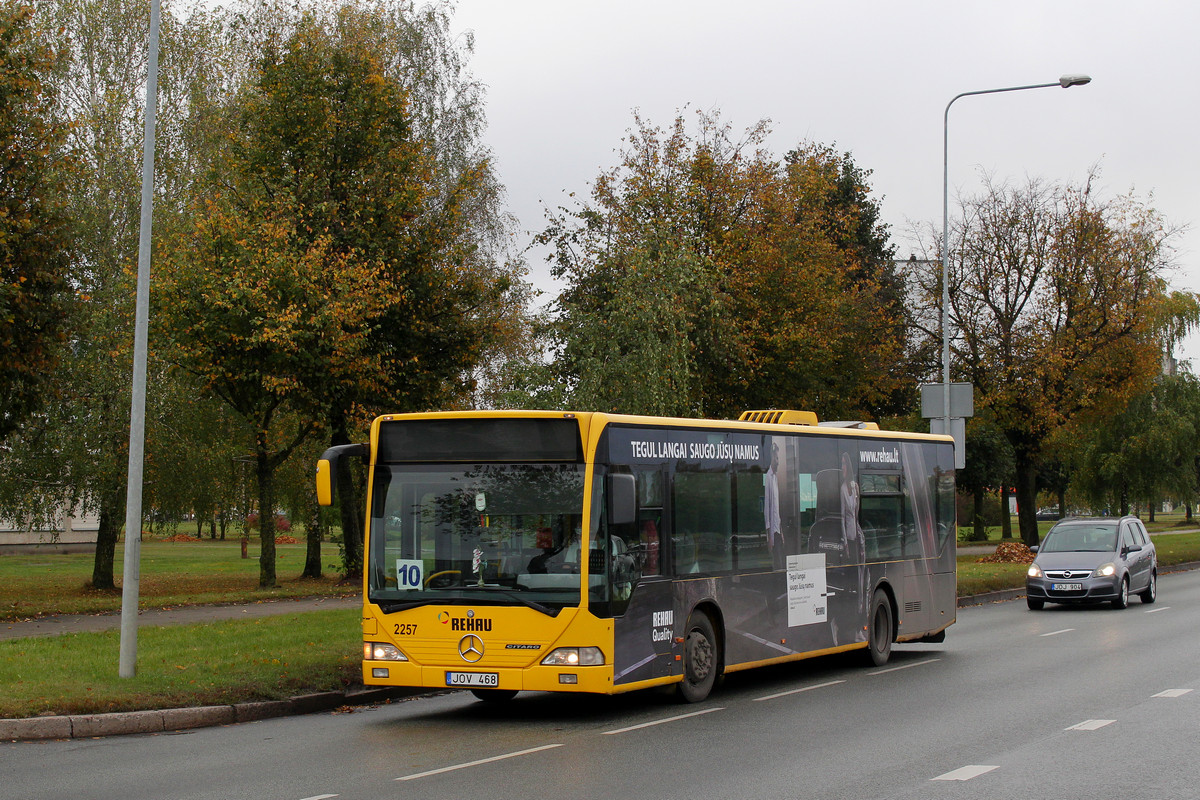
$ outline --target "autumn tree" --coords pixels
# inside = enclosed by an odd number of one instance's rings
[[[1111,507],[1126,515],[1134,502],[1152,508],[1164,499],[1190,505],[1194,503],[1199,489],[1197,459],[1200,452],[1200,383],[1194,375],[1184,374],[1159,376],[1146,391],[1130,399],[1126,407],[1098,424],[1077,427],[1072,436],[1076,478],[1072,483],[1072,490],[1096,508]]]
[[[454,172],[437,155],[437,138],[424,138],[414,126],[409,91],[388,69],[386,37],[390,20],[366,8],[348,5],[275,27],[264,39],[258,67],[226,114],[229,136],[222,159],[192,203],[193,226],[172,245],[172,276],[163,284],[163,332],[175,344],[178,361],[201,378],[205,386],[254,426],[260,513],[274,509],[273,474],[295,449],[319,430],[328,430],[334,444],[349,441],[349,432],[374,410],[414,410],[464,399],[470,374],[491,333],[495,303],[513,284],[501,266],[482,264],[471,208],[488,191],[486,159]],[[362,522],[357,502],[342,502],[347,575],[360,574]],[[274,584],[273,531],[263,525],[262,586]],[[354,496],[345,473],[338,484],[344,499]],[[287,420],[287,432],[272,427]]]
[[[557,364],[579,407],[661,414],[729,416],[751,407],[805,407],[824,415],[878,415],[892,394],[891,372],[903,349],[889,249],[863,174],[847,156],[809,142],[778,161],[764,148],[768,127],[762,122],[736,140],[730,127],[713,115],[700,114],[697,134],[690,134],[682,116],[666,131],[635,118],[618,166],[602,174],[594,184],[590,202],[554,213],[540,240],[554,246],[554,273],[567,285],[558,301]]]
[[[81,168],[64,176],[71,254],[68,270],[74,295],[72,336],[55,373],[57,391],[47,395],[36,425],[24,426],[2,467],[14,479],[0,483],[0,496],[23,513],[81,506],[100,518],[91,585],[98,589],[114,589],[114,556],[125,513],[133,312],[132,266],[136,261],[149,5],[139,0],[45,0],[37,3],[33,20],[42,36],[53,44],[56,58],[46,84],[53,87],[55,117],[66,127],[67,144]],[[162,13],[156,177],[156,231],[161,231],[178,207],[179,188],[188,183],[185,130],[195,126],[189,100],[205,82],[199,77],[223,50],[211,16],[195,9],[184,21],[176,16],[170,3],[163,3]],[[149,366],[152,391],[167,386],[172,379],[152,348]],[[156,429],[147,428],[147,450],[152,452]]]
[[[56,89],[52,79],[56,56],[46,38],[39,36],[33,22],[33,6],[6,1],[0,5],[0,441],[10,434],[43,405],[42,401],[56,386],[55,374],[66,338],[73,297],[70,284],[71,244],[66,183],[74,168],[67,143],[67,127],[57,113]]]
[[[1196,320],[1197,298],[1167,291],[1171,232],[1160,215],[1131,196],[1107,201],[1096,195],[1092,175],[1082,185],[1053,185],[1034,179],[1020,187],[989,181],[983,194],[963,201],[961,218],[954,223],[950,249],[950,323],[953,334],[952,380],[969,380],[976,388],[976,409],[989,412],[1013,449],[1021,536],[1030,545],[1038,543],[1036,518],[1039,468],[1047,461],[1051,440],[1074,421],[1103,418],[1146,390],[1161,367],[1162,353]],[[935,320],[940,304],[940,269],[914,270],[914,303],[924,310],[923,318]],[[940,265],[938,260],[912,263]],[[941,332],[926,328],[929,337]]]

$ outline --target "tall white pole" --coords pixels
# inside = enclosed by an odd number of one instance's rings
[[[159,0],[151,0],[151,12],[146,92],[141,205],[130,425],[120,639],[119,674],[120,678],[133,678],[136,673],[137,645],[137,620],[139,597],[143,470],[144,458],[145,406],[148,336],[149,285],[151,254],[151,232],[154,180],[155,124],[157,97],[159,35]]]
[[[1089,83],[1091,78],[1085,75],[1064,75],[1057,82],[964,92],[957,95],[947,104],[944,114],[944,155],[942,264],[942,362],[943,384],[943,433],[950,436],[950,326],[949,313],[950,301],[949,278],[948,215],[948,122],[950,109],[954,102],[963,97],[977,95],[1056,87],[1067,88]]]

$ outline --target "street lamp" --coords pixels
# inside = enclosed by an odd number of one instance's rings
[[[943,296],[942,301],[943,391],[943,433],[950,436],[950,348],[949,325],[949,273],[948,250],[948,122],[950,107],[959,99],[967,96],[1056,87],[1067,88],[1084,85],[1091,81],[1090,76],[1079,74],[1068,74],[1060,77],[1057,82],[964,92],[953,97],[946,107],[944,115],[944,158],[942,267]]]

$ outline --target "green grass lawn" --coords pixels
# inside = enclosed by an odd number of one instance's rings
[[[1200,516],[1189,522],[1181,511],[1167,514],[1156,514],[1153,524],[1143,517],[1143,521],[1150,533],[1168,532],[1183,529],[1200,529]],[[967,537],[975,533],[972,526],[959,525],[959,545],[977,545],[996,544],[1003,540],[1003,528],[999,525],[985,527],[986,541],[978,542],[967,541]],[[1042,536],[1053,526],[1054,521],[1040,520],[1037,525]],[[1014,537],[1019,537],[1019,527],[1015,515],[1011,520],[1011,530]]]
[[[360,583],[340,583],[336,565],[340,564],[337,544],[325,543],[322,548],[323,579],[301,579],[305,558],[305,544],[277,544],[277,589],[259,589],[258,540],[252,540],[246,559],[241,558],[240,540],[181,542],[145,540],[141,546],[139,582],[140,609],[215,603],[245,603],[272,599],[352,595],[361,591]],[[89,589],[94,560],[93,554],[0,555],[0,621],[56,614],[96,614],[120,612],[123,543],[119,543],[116,554],[115,577],[119,591],[105,592]]]
[[[285,698],[294,695],[340,689],[360,681],[361,638],[357,608],[183,626],[140,628],[136,677],[129,679],[118,678],[119,632],[73,634],[0,641],[0,718],[18,718],[49,714],[77,714],[232,703]]]

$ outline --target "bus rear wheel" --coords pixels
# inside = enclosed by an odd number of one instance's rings
[[[720,670],[720,647],[711,621],[705,613],[696,613],[689,617],[684,640],[683,669],[683,679],[678,685],[678,695],[683,701],[691,703],[700,702],[708,696],[715,684]]]
[[[886,593],[881,590],[876,590],[872,598],[870,614],[868,620],[868,655],[872,664],[876,666],[883,666],[888,662],[892,646],[894,626],[891,604]]]

